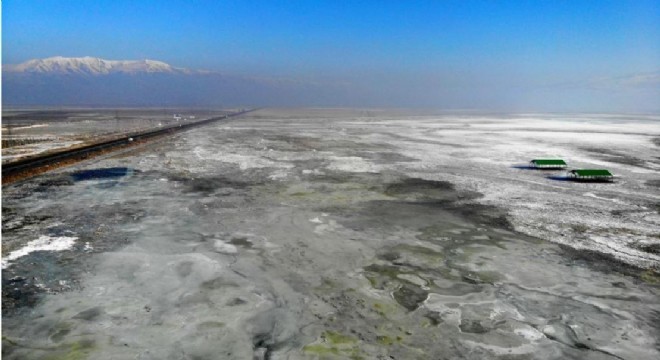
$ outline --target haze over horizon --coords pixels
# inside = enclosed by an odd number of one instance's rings
[[[660,3],[654,1],[506,2],[457,1],[437,2],[362,2],[346,4],[317,1],[253,3],[214,2],[98,1],[83,4],[73,1],[7,1],[3,4],[3,105],[44,103],[70,105],[102,103],[121,105],[219,105],[413,107],[445,109],[470,109],[512,111],[557,111],[660,112]],[[16,77],[7,73],[7,65],[57,56],[68,57],[92,56],[108,60],[157,60],[175,68],[209,71],[223,75],[181,74],[167,78],[139,77],[88,80]],[[92,86],[101,90],[96,98],[75,97]]]

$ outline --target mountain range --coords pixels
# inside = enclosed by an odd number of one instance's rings
[[[137,61],[133,60],[107,60],[99,58],[89,57],[69,58],[59,56],[42,59],[33,59],[17,65],[6,65],[3,70],[12,73],[66,74],[93,75],[105,75],[115,73],[135,74],[142,73],[191,74],[196,72],[183,68],[176,68],[164,62],[146,59]]]
[[[34,59],[15,65],[3,65],[2,70],[3,105],[16,106],[38,105],[47,106],[266,106],[332,105],[339,99],[349,99],[344,93],[345,87],[290,79],[260,78],[223,74],[218,72],[180,68],[155,60],[108,60],[92,57],[71,58],[58,56],[41,59]]]

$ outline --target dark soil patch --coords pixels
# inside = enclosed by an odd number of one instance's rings
[[[466,204],[452,204],[449,208],[442,206],[449,210],[457,213],[473,222],[491,227],[510,231],[514,231],[514,227],[508,219],[505,212],[501,209],[494,206],[472,203]]]
[[[32,215],[25,216],[10,230],[2,231],[15,238],[16,233],[32,223],[39,225],[44,221],[56,218],[61,219],[64,225],[52,226],[35,234],[29,230],[22,238],[28,236],[35,238],[44,231],[48,236],[71,236],[71,230],[75,229],[77,239],[72,249],[64,251],[36,251],[13,261],[11,265],[2,271],[2,305],[3,317],[36,305],[44,294],[80,289],[79,279],[82,275],[93,270],[93,264],[90,260],[93,253],[115,250],[129,243],[130,233],[113,231],[125,224],[138,222],[148,214],[141,203],[133,201],[81,208],[79,212],[62,214],[62,216],[56,216],[60,208],[54,207],[40,210],[48,215],[39,214],[36,218]]]
[[[618,259],[612,255],[590,250],[576,249],[569,246],[560,244],[559,246],[568,261],[572,262],[576,262],[583,266],[591,268],[604,273],[610,273],[614,272],[640,279],[645,271],[653,271],[655,270],[645,270],[630,264],[628,264]],[[657,273],[657,269],[654,271]]]
[[[483,326],[479,320],[462,319],[460,324],[459,326],[462,332],[467,333],[481,334],[486,333],[490,330],[489,329]]]
[[[453,184],[445,181],[438,181],[415,178],[408,178],[399,182],[386,185],[384,193],[391,196],[395,196],[400,194],[417,193],[425,193],[433,191],[446,192],[454,191],[455,189]]]
[[[475,192],[461,191],[457,191],[452,183],[445,181],[430,180],[415,178],[407,178],[397,182],[387,183],[384,187],[383,193],[389,196],[405,199],[409,201],[413,200],[421,202],[436,203],[436,205],[449,203],[466,200],[470,200],[478,198],[481,195]]]
[[[213,177],[199,177],[195,178],[178,175],[174,175],[169,177],[170,180],[182,183],[185,187],[184,192],[208,194],[215,192],[217,190],[225,188],[240,189],[245,189],[256,184],[254,183],[230,179],[230,178],[221,176]]]
[[[638,248],[642,251],[653,254],[660,255],[660,243],[656,243],[652,244],[644,244],[639,246]]]
[[[80,288],[78,272],[74,273],[70,267],[74,262],[77,264],[83,262],[76,258],[74,250],[57,252],[41,251],[34,252],[13,262],[11,267],[2,271],[2,310],[3,316],[9,316],[24,308],[29,308],[36,305],[41,298],[47,293],[57,293]]]
[[[660,188],[660,179],[652,179],[654,180],[649,180],[645,182],[645,185],[652,187],[655,187]]]
[[[229,243],[238,246],[245,248],[252,248],[253,244],[249,241],[247,237],[241,236],[235,236],[230,239]]]
[[[77,319],[81,319],[87,321],[91,321],[96,320],[99,316],[103,314],[102,308],[98,307],[94,307],[80,312],[72,318]]]
[[[2,207],[2,231],[6,233],[7,232],[17,230],[34,225],[38,225],[43,223],[47,221],[53,217],[47,214],[42,214],[38,213],[30,214],[23,216],[20,214],[16,213],[14,209],[6,207]]]
[[[428,295],[428,291],[422,289],[418,286],[405,282],[403,282],[400,288],[393,292],[393,297],[398,303],[409,311],[413,311],[417,309],[421,303],[427,299]]]
[[[645,167],[645,161],[631,156],[627,154],[620,152],[608,149],[602,148],[581,148],[583,150],[596,154],[599,159],[610,162],[640,167]]]
[[[444,322],[440,313],[433,311],[427,311],[423,316],[429,320],[432,326],[436,326]]]
[[[13,309],[26,306],[30,307],[35,305],[39,298],[40,290],[34,279],[29,279],[21,276],[17,276],[7,279],[7,274],[3,274],[2,279],[2,309],[3,315],[6,315],[7,311]]]
[[[43,189],[47,188],[63,186],[69,186],[74,184],[74,178],[67,174],[61,174],[63,175],[48,176],[42,181],[39,182],[39,187],[34,191],[41,191],[38,189]]]

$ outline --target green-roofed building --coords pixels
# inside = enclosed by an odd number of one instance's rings
[[[564,169],[568,166],[565,161],[561,159],[535,159],[530,162],[530,166],[535,168],[542,169]]]
[[[569,176],[575,180],[588,181],[606,181],[610,182],[614,180],[614,176],[610,171],[603,169],[578,169],[569,171]]]

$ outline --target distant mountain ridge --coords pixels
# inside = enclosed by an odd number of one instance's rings
[[[105,75],[115,73],[135,74],[138,73],[157,73],[180,74],[206,73],[204,71],[196,71],[183,68],[174,67],[164,62],[155,60],[109,60],[93,57],[66,57],[56,56],[43,59],[34,59],[15,65],[4,65],[2,71],[16,73],[66,74],[91,75]]]
[[[345,99],[345,87],[292,79],[276,78],[259,78],[225,74],[218,72],[174,67],[164,62],[155,60],[109,60],[93,57],[66,57],[57,56],[41,59],[34,59],[15,65],[4,64],[2,68],[2,101],[4,105],[20,106],[35,105],[61,106],[260,106],[332,105],[337,99]]]

